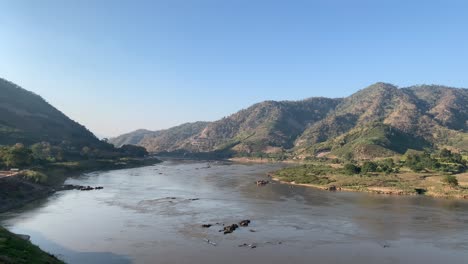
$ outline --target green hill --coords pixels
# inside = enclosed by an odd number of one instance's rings
[[[100,140],[86,128],[68,117],[51,105],[38,95],[26,90],[11,82],[0,78],[0,169],[15,167],[26,167],[37,166],[57,162],[96,159],[114,159],[126,157],[140,157],[146,154],[145,149],[126,146],[118,149],[111,144]]]
[[[19,236],[12,233],[1,227],[0,228],[0,263],[10,264],[41,264],[45,263],[54,264],[63,264],[63,262],[54,256],[43,251],[40,248],[25,240]]]
[[[89,131],[85,127],[70,119],[39,96],[20,87],[10,82],[0,78],[0,145],[10,145],[18,143],[22,143],[28,145],[43,141],[56,145],[67,142],[75,146],[98,146],[103,143]]]

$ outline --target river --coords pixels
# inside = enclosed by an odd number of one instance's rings
[[[0,223],[15,233],[29,234],[33,243],[71,264],[78,263],[205,263],[419,263],[468,263],[468,205],[466,201],[436,199],[420,196],[407,197],[375,195],[364,193],[330,192],[304,187],[273,183],[263,186],[256,186],[255,181],[259,179],[267,179],[266,173],[282,166],[271,164],[240,164],[225,162],[211,162],[167,160],[163,163],[148,167],[91,173],[68,179],[67,183],[80,185],[103,186],[104,190],[86,191],[61,191],[46,199],[17,210],[0,215]],[[251,224],[247,227],[241,227],[231,234],[219,232],[223,224],[232,224],[250,218]],[[209,228],[202,228],[201,224],[215,224]]]

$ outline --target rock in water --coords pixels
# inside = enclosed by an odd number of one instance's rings
[[[248,220],[242,220],[239,224],[240,226],[247,227],[250,223],[252,221]]]

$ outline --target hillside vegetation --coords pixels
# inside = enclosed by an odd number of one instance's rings
[[[311,98],[300,101],[268,101],[256,104],[230,116],[214,122],[203,122],[191,123],[170,129],[156,132],[140,130],[109,140],[118,147],[125,142],[145,147],[150,152],[180,155],[205,156],[212,153],[214,157],[242,157],[265,158],[278,160],[285,159],[307,160],[319,156],[351,160],[372,159],[404,154],[409,149],[419,150],[448,148],[454,151],[464,153],[468,151],[468,90],[434,85],[424,85],[401,88],[385,83],[376,83],[348,97],[335,99],[323,98]]]
[[[58,259],[54,256],[43,251],[38,247],[25,240],[17,235],[14,234],[1,227],[0,228],[0,263],[5,264],[46,264],[44,263],[53,264],[61,264],[65,263]]]
[[[0,145],[10,145],[18,143],[22,143],[28,145],[43,141],[47,141],[55,145],[64,143],[68,143],[77,146],[99,146],[103,143],[83,126],[72,120],[52,106],[39,96],[20,87],[15,84],[0,78]]]
[[[72,120],[48,103],[40,96],[26,90],[13,83],[0,78],[0,170],[14,168],[28,168],[34,166],[43,166],[51,163],[99,159],[118,159],[130,157],[143,157],[148,154],[144,148],[126,144],[116,148],[110,143],[98,139],[88,130],[83,126]]]
[[[437,197],[468,199],[468,160],[458,153],[454,153],[447,149],[443,149],[432,153],[410,150],[400,158],[389,158],[376,161],[368,161],[339,163],[335,160],[326,162],[317,160],[306,163],[302,165],[285,168],[272,173],[275,180],[279,180],[287,183],[304,185],[334,191],[340,190],[357,191],[362,191],[381,194],[414,195],[427,195]]]
[[[98,139],[84,127],[69,118],[49,104],[39,96],[5,80],[0,79],[0,211],[7,210],[48,195],[70,175],[83,172],[93,170],[133,167],[159,162],[159,160],[145,157],[149,154],[145,148],[128,144],[117,148],[107,142]]]

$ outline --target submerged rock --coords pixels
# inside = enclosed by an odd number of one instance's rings
[[[262,186],[268,184],[269,182],[270,181],[263,180],[259,180],[257,181],[256,182],[257,187],[258,186]]]
[[[239,224],[240,226],[247,227],[250,223],[252,221],[248,220],[242,220]]]
[[[73,185],[63,185],[61,189],[62,190],[78,190],[83,191],[100,190],[105,188],[101,186],[93,187],[89,186]]]
[[[212,240],[207,239],[204,239],[206,243],[207,243],[211,245],[216,246],[218,245],[216,243],[211,241]]]
[[[229,234],[234,232],[239,226],[236,224],[231,224],[233,225],[225,226],[223,230],[220,230],[220,232],[224,232],[224,234]]]
[[[241,247],[248,247],[252,249],[254,249],[258,247],[254,244],[249,244],[245,243],[238,246]]]

